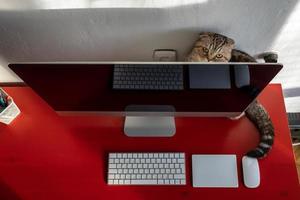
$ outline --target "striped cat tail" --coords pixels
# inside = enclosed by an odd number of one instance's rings
[[[265,53],[261,53],[254,56],[255,59],[265,59],[263,60],[267,63],[277,63],[278,59],[278,53],[274,52],[263,52]]]
[[[274,135],[270,135],[265,135],[261,137],[261,139],[260,143],[256,149],[249,151],[246,155],[250,157],[258,158],[262,158],[266,156],[271,149],[274,141]],[[263,139],[263,138],[267,138],[268,139]]]
[[[266,156],[267,154],[271,149],[274,142],[274,128],[271,120],[268,114],[264,108],[260,103],[256,101],[256,102],[252,103],[249,107],[245,112],[246,115],[249,120],[255,125],[258,130],[260,134],[260,142],[256,149],[252,150],[247,153],[247,156],[257,158],[262,158]]]

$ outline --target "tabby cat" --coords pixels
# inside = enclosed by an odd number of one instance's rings
[[[205,33],[200,33],[199,37],[191,51],[186,60],[190,62],[252,62],[256,62],[256,59],[252,57],[245,52],[234,49],[234,40],[222,35],[216,33],[204,32]],[[274,128],[271,120],[267,112],[261,104],[256,100],[246,109],[245,114],[250,121],[255,125],[258,130],[260,134],[260,142],[256,149],[249,151],[246,155],[250,157],[260,158],[265,157],[270,150],[273,144],[274,140]],[[277,54],[266,54],[263,56],[266,62],[277,62]]]

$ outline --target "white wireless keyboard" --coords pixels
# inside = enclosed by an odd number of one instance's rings
[[[111,185],[186,185],[185,160],[185,153],[173,152],[175,153],[109,153],[108,168],[108,184]]]

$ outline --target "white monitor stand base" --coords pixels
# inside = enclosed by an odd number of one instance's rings
[[[176,131],[175,121],[174,117],[164,116],[126,116],[125,120],[124,129],[125,135],[131,137],[173,137]]]

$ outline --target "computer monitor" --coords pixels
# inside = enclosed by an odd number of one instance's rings
[[[61,63],[24,63],[10,64],[9,67],[24,81],[24,85],[28,85],[35,91],[55,110],[61,114],[98,114],[121,115],[126,116],[124,130],[127,135],[132,136],[173,136],[176,130],[174,116],[238,117],[260,93],[282,68],[282,64],[246,63],[217,63],[161,62],[89,62]],[[145,85],[151,79],[161,85]],[[168,75],[169,71],[177,67],[175,75]],[[121,86],[117,81],[122,79],[128,86]],[[166,82],[179,85],[177,87],[171,86],[165,87]],[[118,77],[121,74],[128,76],[124,78]],[[135,71],[145,67],[145,71]]]

